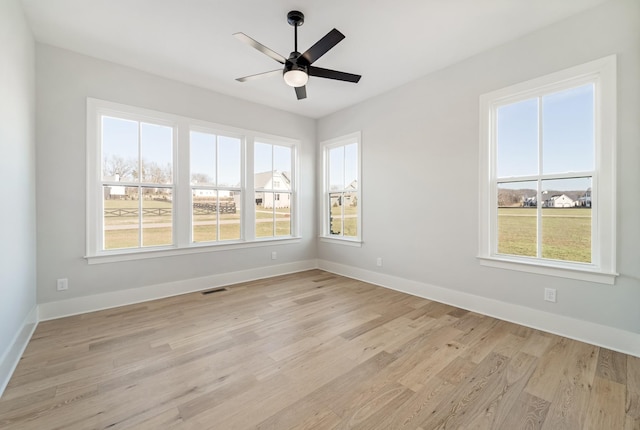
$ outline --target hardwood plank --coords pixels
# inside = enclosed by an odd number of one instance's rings
[[[403,429],[401,428],[417,428],[416,425],[426,420],[443,397],[450,395],[456,386],[448,381],[442,379],[438,377],[428,378],[428,380],[421,389],[410,397],[401,405],[392,409],[389,408],[385,409],[386,414],[380,418],[377,422],[371,423],[369,429],[374,430]]]
[[[593,389],[588,407],[584,428],[585,430],[608,429],[622,429],[625,424],[626,417],[624,409],[625,388],[622,384],[597,376],[594,379]]]
[[[541,429],[546,418],[550,403],[544,400],[531,395],[523,391],[497,430],[536,430]]]
[[[555,342],[541,358],[535,371],[525,389],[530,394],[548,401],[552,402],[555,395],[560,377],[563,371],[570,361],[570,340],[565,338],[555,337]]]
[[[507,369],[508,358],[495,354],[491,354],[477,366],[468,379],[466,384],[462,384],[453,391],[451,395],[443,398],[425,421],[421,423],[422,427],[433,429],[446,428],[459,428],[469,424],[470,417],[475,417],[478,411],[488,406],[491,401],[488,400],[497,388],[498,381]]]
[[[598,351],[597,347],[579,342],[571,341],[568,350],[571,360],[566,363],[563,370],[558,376],[557,387],[543,428],[549,430],[561,428],[572,428],[581,429],[585,427],[584,421],[585,417],[584,412],[588,408],[597,363]]]
[[[625,410],[627,415],[634,420],[640,420],[640,358],[637,357],[627,356],[627,369]]]
[[[604,348],[600,348],[598,359],[596,374],[599,377],[607,379],[622,384],[626,384],[627,370],[627,356],[621,353]]]

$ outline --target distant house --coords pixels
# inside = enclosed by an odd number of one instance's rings
[[[545,207],[552,208],[567,208],[575,206],[574,200],[564,194],[559,195],[552,195],[549,199],[545,200]]]
[[[126,193],[125,186],[117,186],[113,185],[105,187],[105,198],[110,199],[125,199]],[[105,182],[120,182],[120,174],[116,174],[112,176],[105,177]]]
[[[260,191],[256,192],[256,205],[262,205],[265,209],[278,208],[286,208],[290,207],[291,201],[291,187],[290,172],[271,171],[258,173],[254,175],[254,185],[255,189],[259,190],[263,189],[268,191]],[[283,193],[277,193],[278,190],[287,191]]]
[[[522,203],[523,207],[536,207],[537,205],[537,197],[535,196],[531,197],[524,197]]]
[[[586,207],[590,208],[592,203],[591,196],[591,188],[588,188],[585,193],[585,194],[578,198],[576,202],[576,206],[582,207]]]

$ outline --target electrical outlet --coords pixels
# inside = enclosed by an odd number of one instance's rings
[[[549,288],[545,288],[544,293],[544,300],[547,301],[556,303],[556,289]]]
[[[271,252],[271,258],[272,260],[276,260],[277,258],[277,253],[278,252],[275,251]]]
[[[383,261],[381,257],[378,257],[376,260],[376,266],[378,267],[382,267],[383,265]]]
[[[57,291],[61,291],[68,290],[68,279],[66,278],[60,278],[62,279],[57,279]]]

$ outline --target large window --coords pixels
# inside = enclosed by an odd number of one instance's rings
[[[103,115],[101,119],[102,138],[101,171],[101,195],[103,199],[104,215],[102,221],[104,250],[172,245],[173,241],[173,196],[174,192],[173,163],[175,128],[170,125],[145,121],[120,118]]]
[[[295,168],[297,142],[285,138],[257,135],[246,130],[234,129],[168,114],[88,98],[87,107],[87,256],[90,262],[112,261],[188,252],[200,252],[211,246],[237,246],[258,240],[295,238],[296,212],[294,203],[296,198]],[[246,172],[255,167],[255,177],[247,179]]]
[[[292,184],[292,177],[293,147],[256,141],[254,148],[254,179],[256,218],[255,231],[258,238],[264,237],[287,236],[291,235],[291,208],[293,203]]]
[[[326,238],[341,239],[352,241],[361,241],[361,209],[362,205],[361,196],[360,165],[360,133],[354,134],[323,143],[324,176],[323,203],[323,229],[322,236]]]
[[[602,282],[613,282],[615,270],[615,58],[611,57],[481,96],[482,151],[481,180],[481,243],[480,256],[485,264]]]
[[[210,132],[192,131],[190,133],[190,161],[192,206],[192,242],[211,242],[229,240],[237,240],[241,239],[242,173],[242,139],[238,137],[220,135]]]

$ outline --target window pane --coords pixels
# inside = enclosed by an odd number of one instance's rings
[[[330,211],[330,235],[343,235],[343,228],[342,193],[329,193]]]
[[[344,146],[340,146],[329,150],[329,190],[342,190],[344,187],[345,178],[344,177]]]
[[[272,237],[274,234],[274,193],[270,192],[256,192],[256,237]]]
[[[102,179],[105,181],[134,181],[134,172],[138,172],[138,122],[103,116],[102,121]]]
[[[508,177],[538,174],[538,99],[535,98],[503,106],[497,109],[497,165],[496,172],[498,177]]]
[[[220,229],[220,235],[219,240],[237,240],[241,238],[240,219],[241,221],[241,193],[238,191],[230,191],[220,190],[218,193],[218,206]]]
[[[192,189],[192,208],[193,242],[205,242],[217,240],[217,191],[209,189]]]
[[[276,236],[291,236],[291,230],[290,205],[291,195],[288,193],[276,193],[276,199],[277,205],[275,213],[276,221]]]
[[[526,182],[506,183],[498,183],[498,209],[497,232],[498,240],[497,253],[503,254],[537,257],[537,182],[533,181]]]
[[[591,235],[592,229],[591,206],[591,177],[583,178],[551,180],[542,181],[542,257],[550,259],[591,263]],[[583,201],[585,206],[580,206]],[[589,206],[585,205],[588,200]]]
[[[142,246],[151,246],[170,245],[173,243],[172,206],[172,194],[170,188],[160,188],[142,187],[143,198],[142,203],[143,212],[142,217],[143,230],[142,235]]]
[[[218,136],[218,157],[219,157],[217,169],[218,169],[218,185],[221,186],[238,187],[241,183],[241,140],[237,138],[233,138],[224,136]]]
[[[289,173],[291,172],[292,158],[292,152],[290,147],[286,147],[282,146],[274,145],[273,158],[273,170],[276,170],[280,172]]]
[[[343,193],[343,216],[344,236],[357,237],[357,197],[356,193]]]
[[[543,174],[556,173],[589,171],[594,169],[594,88],[592,83],[583,86],[556,93],[543,97]]]
[[[113,187],[105,186],[103,189],[104,201],[103,199],[104,213],[104,250],[127,248],[134,248],[139,246],[139,220],[138,187]]]
[[[254,149],[254,187],[257,189],[271,189],[273,184],[273,145],[260,143],[256,143]]]
[[[173,137],[173,129],[170,127],[144,123],[140,123],[140,138],[142,165],[142,181],[147,183],[168,184],[172,183]]]
[[[344,189],[357,189],[358,185],[357,183],[358,171],[358,161],[357,156],[358,154],[357,143],[353,143],[345,146],[344,148],[345,154],[345,168]]]
[[[190,160],[191,176],[190,180],[192,185],[215,185],[216,173],[216,136],[212,134],[196,132],[191,131],[190,134]]]
[[[271,172],[273,169],[273,146],[269,144],[260,143],[256,142],[254,148],[254,173],[259,174],[267,172]],[[255,187],[260,187],[256,182]]]

